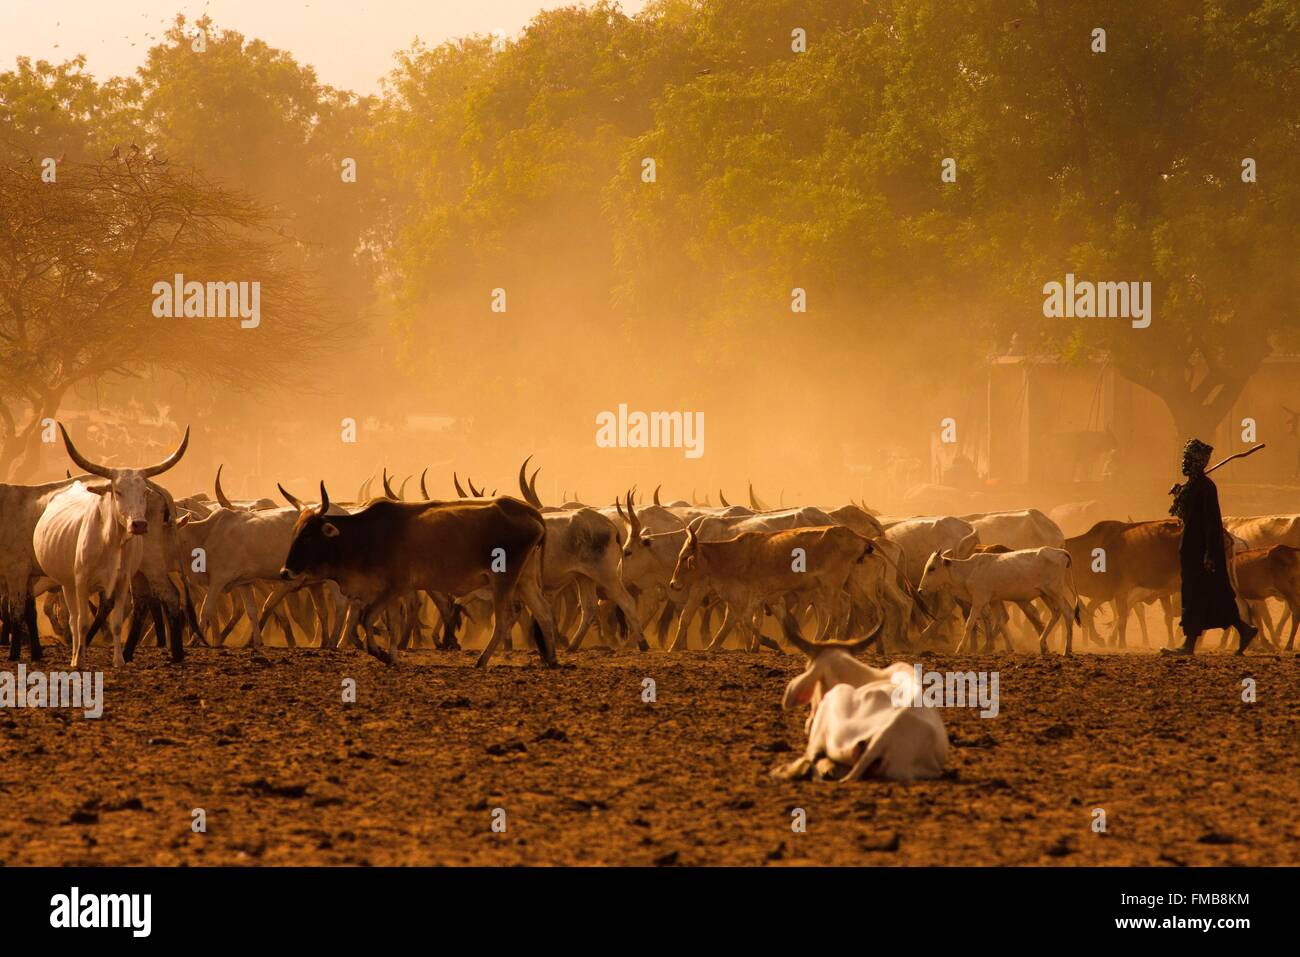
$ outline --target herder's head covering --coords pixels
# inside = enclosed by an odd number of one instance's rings
[[[1189,476],[1203,472],[1208,464],[1213,451],[1213,447],[1193,437],[1186,444],[1183,451],[1181,472]]]

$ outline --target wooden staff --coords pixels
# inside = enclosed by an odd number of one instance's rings
[[[1228,456],[1205,471],[1207,475],[1233,460],[1249,456],[1265,448],[1266,443],[1261,443],[1245,451]]]

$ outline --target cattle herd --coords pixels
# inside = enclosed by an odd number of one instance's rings
[[[525,459],[518,475],[520,497],[500,496],[453,479],[459,498],[430,501],[424,473],[418,483],[422,500],[410,501],[382,475],[383,494],[372,498],[365,483],[354,501],[333,500],[322,481],[318,502],[304,501],[280,486],[284,500],[230,501],[216,476],[215,501],[202,493],[179,498],[155,481],[187,451],[189,432],[166,460],[146,468],[107,468],[84,457],[64,430],[65,449],[83,474],[36,486],[0,485],[0,617],[12,660],[28,645],[33,661],[40,656],[38,601],[52,635],[70,644],[72,669],[83,667],[87,644],[106,630],[116,667],[130,660],[139,641],[152,638],[180,661],[188,644],[220,645],[242,620],[252,656],[262,655],[264,629],[274,625],[288,644],[340,649],[354,643],[389,664],[404,649],[428,645],[447,650],[481,639],[480,668],[519,631],[548,666],[579,650],[593,627],[607,644],[649,648],[646,631],[653,628],[657,647],[678,653],[690,647],[692,629],[709,652],[733,638],[744,648],[781,647],[762,627],[773,616],[781,640],[806,654],[811,670],[864,668],[848,654],[874,643],[882,652],[934,647],[989,651],[1022,635],[1071,653],[1077,624],[1084,643],[1106,646],[1096,622],[1098,608],[1110,608],[1110,644],[1125,648],[1127,618],[1137,610],[1144,645],[1150,645],[1143,605],[1160,602],[1172,644],[1179,586],[1179,521],[1100,521],[1068,539],[1054,519],[1035,509],[954,516],[884,517],[859,504],[766,508],[750,493],[750,507],[660,501],[659,488],[645,502],[631,489],[610,506],[543,505]],[[1275,626],[1266,600],[1279,599],[1291,621],[1286,650],[1292,647],[1300,613],[1300,515],[1225,519],[1237,595],[1266,626],[1265,641],[1276,651],[1285,618]],[[885,671],[839,680],[849,692],[887,679]],[[787,705],[819,698],[787,692]]]

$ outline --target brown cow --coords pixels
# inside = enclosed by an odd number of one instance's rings
[[[1126,629],[1129,612],[1138,604],[1178,593],[1181,581],[1178,551],[1182,532],[1181,522],[1175,519],[1140,522],[1101,521],[1084,534],[1066,539],[1065,547],[1071,556],[1075,583],[1079,596],[1085,600],[1085,629],[1092,635],[1092,613],[1097,603],[1112,602],[1115,609],[1117,647],[1126,647]]]
[[[834,624],[846,622],[851,609],[850,596],[862,606],[870,597],[858,594],[858,582],[851,576],[855,566],[873,553],[874,543],[850,529],[839,525],[796,528],[777,531],[749,531],[719,542],[699,539],[700,518],[689,525],[669,587],[671,592],[680,593],[692,586],[702,586],[717,593],[727,603],[729,614],[746,634],[751,651],[757,648],[759,635],[753,621],[766,602],[795,593],[812,602],[818,621],[817,640],[823,640]],[[715,651],[724,632],[719,632],[707,650]]]
[[[1252,603],[1262,603],[1271,597],[1285,602],[1291,618],[1291,628],[1286,647],[1287,652],[1291,650],[1300,622],[1300,549],[1282,544],[1240,551],[1232,558],[1237,584],[1237,598]]]
[[[515,620],[515,590],[535,619],[533,635],[544,663],[555,665],[555,642],[551,612],[541,593],[541,561],[546,527],[540,513],[530,505],[508,497],[467,501],[405,503],[382,499],[351,515],[326,515],[330,503],[322,481],[320,507],[301,511],[280,576],[286,580],[301,576],[335,581],[350,602],[349,621],[358,620],[365,633],[367,651],[391,663],[396,647],[383,651],[374,638],[370,623],[387,602],[419,590],[461,597],[486,586],[492,594],[495,627],[475,666],[484,667]]]

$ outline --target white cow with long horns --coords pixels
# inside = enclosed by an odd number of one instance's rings
[[[59,427],[69,456],[83,471],[107,480],[103,482],[76,482],[50,499],[33,533],[33,549],[42,570],[62,588],[68,611],[73,646],[70,666],[74,671],[81,667],[86,635],[94,616],[89,614],[89,598],[95,594],[112,603],[109,624],[114,643],[113,666],[124,666],[123,645],[131,582],[143,559],[143,536],[148,533],[147,498],[151,493],[170,503],[170,494],[149,480],[175,466],[187,449],[189,428],[177,449],[161,463],[141,469],[110,468],[83,458],[60,423]]]

